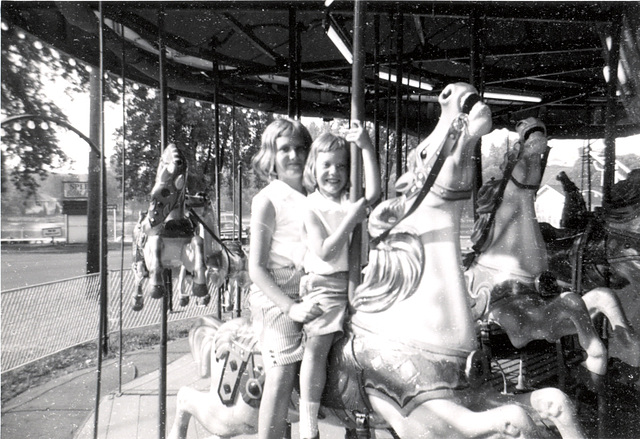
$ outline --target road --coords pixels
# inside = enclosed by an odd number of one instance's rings
[[[1,276],[0,283],[2,291],[70,278],[84,275],[86,267],[86,252],[80,250],[73,252],[54,248],[22,251],[16,251],[3,247],[1,257]],[[110,250],[108,254],[107,270],[119,270],[121,263],[121,253],[119,248]],[[124,257],[124,269],[131,269],[131,246],[125,246]]]

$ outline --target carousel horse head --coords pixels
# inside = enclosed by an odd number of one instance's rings
[[[172,143],[167,146],[161,156],[157,171],[155,183],[151,193],[151,200],[148,213],[148,221],[152,227],[158,226],[171,216],[172,212],[179,211],[180,215],[184,215],[183,209],[184,205],[186,189],[187,173],[187,163],[184,154]]]
[[[490,109],[479,97],[475,88],[465,83],[455,83],[447,86],[440,94],[439,101],[442,109],[441,116],[432,134],[411,151],[407,160],[408,170],[397,180],[396,189],[401,196],[381,202],[371,214],[369,220],[369,234],[373,238],[369,265],[365,271],[365,280],[351,299],[354,307],[362,311],[375,312],[386,309],[398,300],[404,300],[415,292],[423,272],[424,258],[422,244],[413,226],[404,220],[411,216],[421,204],[432,205],[450,201],[464,200],[470,198],[473,170],[470,165],[475,143],[483,135],[489,132],[492,122]]]

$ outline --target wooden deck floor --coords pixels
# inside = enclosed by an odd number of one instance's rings
[[[100,404],[98,434],[98,439],[149,439],[158,438],[158,380],[159,376],[158,372],[153,372],[130,382],[122,388],[122,395],[109,395],[104,397]],[[175,416],[176,396],[180,387],[188,386],[201,391],[209,391],[210,378],[203,379],[199,377],[193,360],[190,353],[169,364],[167,368],[167,415],[166,434],[170,431]],[[188,430],[188,439],[196,439],[211,438],[211,434],[206,431],[196,420],[192,418]],[[320,430],[323,438],[344,438],[344,429],[332,425],[320,424]],[[93,439],[93,417],[90,417],[75,437],[77,439]],[[298,439],[297,424],[293,424],[292,433],[292,439]],[[244,435],[235,437],[239,439],[255,439],[258,435]],[[377,437],[383,439],[390,437],[384,434]]]

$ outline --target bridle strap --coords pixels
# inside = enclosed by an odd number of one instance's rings
[[[461,132],[461,128],[455,126],[458,121],[457,118],[452,124],[438,150],[436,159],[422,187],[415,197],[415,200],[412,205],[402,218],[392,225],[381,234],[375,238],[371,240],[370,245],[374,247],[389,236],[394,227],[398,225],[403,220],[411,215],[419,206],[431,189],[434,184],[443,165],[447,157],[450,155],[458,141]]]
[[[510,177],[511,182],[513,182],[519,189],[526,190],[533,190],[537,191],[540,187],[540,183],[536,184],[524,184],[520,182],[512,175]]]

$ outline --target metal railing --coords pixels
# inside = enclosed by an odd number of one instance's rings
[[[1,297],[0,340],[1,347],[0,370],[6,372],[68,348],[97,339],[99,326],[99,273],[29,287],[3,291]],[[120,300],[120,270],[108,272],[108,332],[117,332],[120,328],[120,311],[122,307],[122,329],[126,330],[159,324],[161,317],[162,301],[145,297],[145,306],[141,311],[133,312],[129,304],[131,295],[135,288],[134,277],[131,270],[123,271],[122,306]],[[173,311],[168,314],[168,321],[172,322],[216,313],[216,291],[210,290],[212,299],[208,306],[199,306],[193,298],[188,306],[182,308],[177,305],[177,282],[174,282]],[[191,293],[189,285],[186,292]]]

